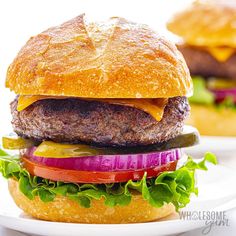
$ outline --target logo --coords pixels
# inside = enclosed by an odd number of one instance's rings
[[[180,215],[180,219],[184,220],[193,221],[203,221],[205,222],[205,226],[202,231],[202,234],[205,235],[209,234],[213,227],[228,227],[230,226],[229,221],[229,219],[228,219],[225,211],[182,211],[178,214]]]

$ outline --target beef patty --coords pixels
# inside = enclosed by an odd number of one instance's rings
[[[160,122],[156,121],[151,115],[141,110],[131,107],[119,105],[115,105],[102,102],[92,101],[87,101],[79,99],[65,99],[61,100],[53,99],[42,100],[36,102],[20,112],[17,111],[17,97],[11,104],[11,110],[13,118],[12,122],[14,130],[19,136],[39,141],[50,140],[57,142],[61,142],[78,143],[82,142],[99,144],[103,146],[125,146],[146,145],[154,143],[163,142],[175,137],[181,133],[184,121],[189,113],[190,108],[186,97],[175,97],[169,99],[164,111],[163,119]]]
[[[187,45],[179,45],[178,48],[182,53],[184,57],[192,75],[199,75],[205,77],[209,77],[214,76],[212,77],[229,78],[236,79],[236,54],[233,54],[229,59],[224,62],[220,62],[218,61],[208,52],[199,48]]]

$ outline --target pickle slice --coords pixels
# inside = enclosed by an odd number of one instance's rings
[[[236,87],[236,81],[231,79],[217,78],[211,77],[207,82],[207,87],[210,89],[228,89]]]
[[[102,154],[106,151],[104,148],[104,150],[87,145],[81,144],[65,144],[57,143],[50,141],[44,141],[38,146],[34,152],[35,157],[36,156],[40,156],[54,158],[66,158],[73,157],[92,156]]]
[[[181,134],[174,138],[162,143],[158,143],[150,145],[143,146],[129,147],[125,147],[113,148],[113,152],[121,154],[138,153],[145,153],[159,151],[163,151],[176,148],[184,148],[193,146],[199,144],[200,137],[199,133],[195,127],[185,125],[183,132]]]
[[[101,155],[107,155],[132,154],[153,152],[158,151],[162,151],[177,148],[189,147],[195,145],[199,143],[199,135],[198,131],[194,128],[190,126],[185,126],[184,132],[180,135],[166,142],[150,145],[145,146],[127,147],[97,147],[89,145],[81,144],[69,144],[55,143],[51,141],[44,141],[38,146],[34,152],[34,156],[40,156],[48,158],[62,158],[79,157]]]
[[[22,138],[18,136],[6,136],[8,137],[3,137],[2,140],[2,144],[4,149],[15,150],[28,148],[33,146],[36,144],[31,140]]]

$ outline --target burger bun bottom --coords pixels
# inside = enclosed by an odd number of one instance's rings
[[[217,107],[214,105],[201,105],[191,104],[191,115],[189,119],[187,120],[187,124],[193,126],[198,129],[199,133],[202,135],[213,136],[236,136],[236,127],[235,123],[236,119],[236,110],[231,108]]]
[[[140,194],[133,193],[130,205],[125,206],[121,206],[109,207],[104,204],[104,199],[98,200],[91,200],[91,208],[85,208],[81,206],[75,201],[63,196],[58,196],[51,202],[45,203],[40,200],[37,195],[33,200],[28,199],[19,189],[19,185],[17,180],[12,179],[8,179],[8,185],[10,193],[14,200],[17,206],[23,210],[26,213],[33,217],[43,220],[59,222],[82,223],[105,224],[134,223],[138,223],[145,222],[154,221],[167,216],[173,213],[175,213],[175,209],[174,205],[170,203],[158,208],[151,206],[148,202],[144,200]]]

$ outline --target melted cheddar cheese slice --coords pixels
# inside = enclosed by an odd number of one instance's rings
[[[236,50],[234,48],[220,47],[206,47],[205,50],[209,52],[214,58],[220,62],[224,62],[230,58],[235,52]]]
[[[162,118],[166,104],[168,103],[168,99],[166,98],[146,99],[87,99],[81,98],[79,99],[87,100],[91,100],[110,103],[110,104],[114,104],[132,107],[142,110],[154,117],[159,122]],[[24,110],[26,108],[32,104],[40,100],[51,99],[66,99],[71,97],[43,96],[38,95],[30,96],[24,96],[22,95],[18,97],[18,103],[17,110],[20,111]]]

